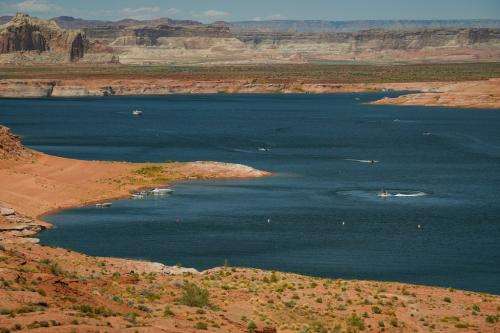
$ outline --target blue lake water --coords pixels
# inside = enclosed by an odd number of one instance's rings
[[[383,94],[340,94],[336,95],[230,95],[22,100],[0,100],[0,123],[10,127],[31,147],[55,155],[84,159],[139,161],[196,160],[214,160],[240,163],[275,172],[276,176],[257,180],[192,182],[176,184],[174,194],[168,197],[116,201],[109,210],[90,207],[68,210],[46,218],[57,227],[40,235],[42,243],[69,248],[93,255],[139,258],[203,269],[220,265],[226,260],[232,265],[297,272],[317,276],[400,281],[484,291],[500,294],[500,110],[469,110],[418,107],[372,106],[363,103],[380,98]],[[130,111],[136,108],[144,110],[143,117],[133,117]],[[385,199],[377,196],[382,188],[393,195]]]

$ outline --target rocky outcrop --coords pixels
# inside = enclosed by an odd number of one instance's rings
[[[62,29],[53,21],[47,21],[33,18],[25,14],[17,14],[10,22],[0,27],[0,54],[28,51],[45,52],[54,52],[67,54],[69,61],[76,61],[80,59],[84,56],[88,43],[83,32],[75,30],[66,30]]]
[[[15,135],[10,132],[9,128],[0,125],[0,160],[4,159],[19,158],[27,157],[31,155],[31,152],[25,148],[21,143],[21,141],[19,137]],[[2,215],[4,215],[4,211],[2,209]]]
[[[20,214],[13,209],[4,205],[3,203],[0,203],[0,242],[5,243],[15,242],[20,243],[38,243],[39,239],[32,237],[48,226],[44,223],[38,223],[33,219]]]

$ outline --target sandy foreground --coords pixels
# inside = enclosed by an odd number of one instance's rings
[[[316,278],[292,274],[226,266],[201,272],[192,269],[134,260],[92,257],[64,249],[38,245],[35,236],[42,228],[51,227],[37,217],[49,211],[127,196],[134,190],[190,179],[236,178],[261,177],[269,173],[240,165],[210,162],[148,164],[84,161],[55,157],[25,149],[14,135],[0,125],[0,332],[31,330],[38,332],[235,332],[446,332],[498,332],[500,328],[500,297],[487,294],[397,283]]]
[[[97,78],[92,80],[72,79],[49,80],[45,79],[8,79],[0,80],[0,97],[65,97],[147,95],[192,94],[235,93],[309,93],[313,94],[336,93],[369,92],[389,90],[402,91],[413,91],[418,93],[410,93],[397,98],[385,98],[373,104],[435,106],[473,108],[500,108],[500,78],[477,81],[451,82],[419,82],[397,83],[356,83],[348,84],[326,83],[308,83],[291,81],[284,83],[261,83],[250,80],[220,80],[210,81],[167,79],[101,79]]]

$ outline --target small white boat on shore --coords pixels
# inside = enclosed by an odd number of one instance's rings
[[[132,115],[137,116],[139,116],[143,114],[144,113],[140,110],[133,110],[132,113]]]
[[[156,188],[152,190],[149,192],[153,195],[163,195],[170,194],[175,191],[174,190],[167,188]]]
[[[95,206],[98,208],[107,208],[112,206],[112,203],[107,202],[105,203],[97,203]]]

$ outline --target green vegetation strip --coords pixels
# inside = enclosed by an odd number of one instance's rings
[[[8,65],[0,66],[0,79],[119,79],[162,79],[166,78],[204,81],[213,80],[254,80],[258,82],[283,83],[292,82],[357,83],[412,82],[435,81],[458,81],[481,80],[491,78],[500,77],[500,62],[485,62],[481,63],[412,64],[396,65],[313,64],[294,65],[259,65],[217,66],[173,66],[159,65],[143,66],[121,65],[82,65],[18,66]]]

